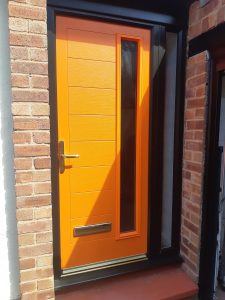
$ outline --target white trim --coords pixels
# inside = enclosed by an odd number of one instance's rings
[[[13,155],[12,132],[11,96],[10,71],[9,39],[8,26],[8,0],[0,0],[0,283],[1,289],[0,294],[0,298],[5,300],[18,298],[19,294],[19,274],[18,251],[16,220],[16,208],[15,185],[13,166]]]

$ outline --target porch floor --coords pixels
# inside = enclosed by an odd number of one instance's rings
[[[178,266],[174,267],[169,267],[158,269],[138,272],[121,276],[119,276],[81,285],[64,288],[56,293],[56,300],[106,300],[169,300],[192,299],[197,293],[197,287]]]

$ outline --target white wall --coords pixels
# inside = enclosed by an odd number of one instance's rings
[[[19,294],[19,275],[18,252],[17,240],[16,217],[15,184],[14,186],[13,157],[12,132],[12,127],[10,81],[9,47],[8,38],[8,0],[0,0],[0,299],[5,300],[18,298]]]

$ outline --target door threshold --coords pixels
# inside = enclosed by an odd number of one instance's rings
[[[136,256],[136,260],[131,260],[131,256],[129,262],[127,261],[121,262],[117,264],[112,264],[109,268],[109,266],[97,269],[93,269],[88,271],[84,271],[80,273],[74,273],[74,269],[67,269],[68,273],[66,275],[64,269],[64,274],[55,274],[55,290],[60,290],[66,288],[70,286],[79,286],[84,284],[103,280],[109,278],[111,278],[139,271],[162,268],[160,267],[165,266],[173,266],[180,265],[183,261],[181,257],[177,255],[172,255],[168,257],[161,257],[153,260],[148,257],[144,255],[141,258],[139,255],[139,260]]]
[[[64,269],[62,270],[62,274],[61,276],[62,278],[78,274],[82,274],[87,272],[100,270],[108,268],[120,266],[137,262],[148,260],[147,255],[145,254],[139,254],[141,255],[136,255],[122,258],[118,259],[114,259],[109,261],[105,261],[97,263],[93,263],[86,265],[82,265],[84,266],[70,268]]]
[[[74,299],[78,300],[89,299],[105,299],[109,300],[113,299],[122,300],[126,299],[133,300],[148,300],[149,296],[153,300],[160,300],[164,299],[171,300],[192,299],[198,294],[198,287],[177,265],[172,267],[165,267],[152,270],[141,271],[130,274],[122,275],[118,277],[110,278],[81,285],[68,287],[56,292],[56,300],[67,300]]]

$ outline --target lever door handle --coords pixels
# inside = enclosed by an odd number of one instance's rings
[[[65,159],[68,158],[78,158],[81,156],[78,154],[64,154],[64,141],[59,141],[59,167],[60,173],[63,173],[65,169]]]

